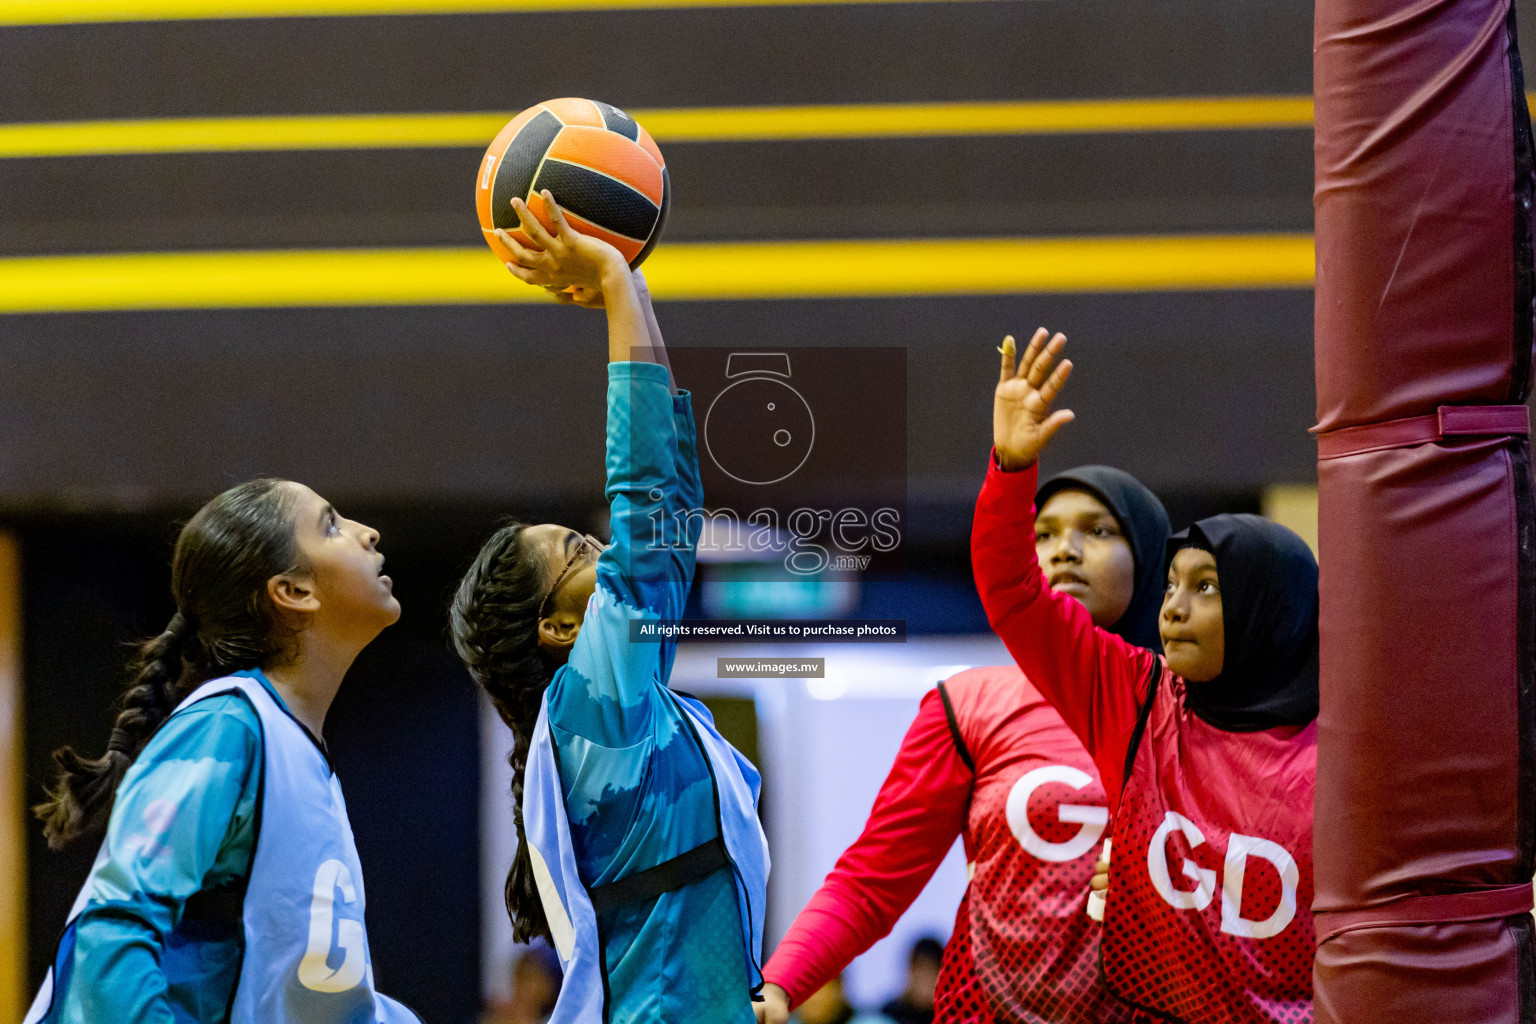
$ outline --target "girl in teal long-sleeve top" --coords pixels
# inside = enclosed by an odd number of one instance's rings
[[[676,392],[642,278],[606,243],[569,232],[548,195],[545,208],[556,210],[556,232],[547,235],[518,203],[525,230],[545,251],[537,254],[503,238],[524,265],[508,265],[519,279],[547,287],[566,302],[607,308],[609,324],[607,487],[613,543],[609,548],[562,525],[508,525],[488,541],[460,586],[450,617],[456,648],[514,733],[513,784],[519,848],[505,892],[518,939],[551,934],[523,831],[523,785],[536,718],[544,705],[580,881],[593,891],[650,870],[722,837],[710,765],[677,698],[667,690],[674,644],[630,641],[633,621],[680,618],[694,571],[694,544],[676,535],[654,544],[657,521],[674,526],[702,507],[693,416],[687,392]],[[596,911],[609,1021],[752,1024],[751,994],[762,983],[743,937],[743,909],[733,865],[725,864],[679,887]],[[755,793],[758,773],[737,754],[736,767]]]

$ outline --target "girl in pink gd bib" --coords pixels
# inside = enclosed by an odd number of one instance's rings
[[[1071,372],[1071,362],[1055,363],[1066,339],[1041,329],[1016,364],[1013,338],[1006,339],[994,405],[994,453],[977,505],[972,537],[973,569],[988,619],[1030,680],[1080,738],[1097,765],[1113,815],[1115,840],[1102,950],[1104,976],[1111,991],[1131,1004],[1191,1024],[1311,1024],[1312,1013],[1312,820],[1318,699],[1316,562],[1299,536],[1256,515],[1223,515],[1200,521],[1170,542],[1167,582],[1158,624],[1165,654],[1160,657],[1094,625],[1081,604],[1048,588],[1033,546],[1017,525],[1031,520],[1038,454],[1073,413],[1050,408]]]

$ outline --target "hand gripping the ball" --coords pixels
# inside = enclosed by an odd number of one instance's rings
[[[1000,379],[995,391],[994,406],[994,447],[999,464],[1005,470],[1023,469],[1034,463],[1042,450],[1059,429],[1075,417],[1070,410],[1050,410],[1071,373],[1072,362],[1064,360],[1052,370],[1056,358],[1066,343],[1065,335],[1058,333],[1051,337],[1043,327],[1035,332],[1021,359],[1015,364],[1015,342],[1012,336],[1006,337],[1000,351],[1002,355]]]
[[[619,272],[629,276],[628,265],[619,251],[607,242],[572,230],[550,191],[544,190],[542,194],[546,211],[553,225],[553,232],[545,228],[520,198],[510,200],[524,232],[534,247],[522,245],[504,229],[497,229],[494,234],[516,258],[505,265],[518,280],[548,290],[562,301],[593,308],[602,308],[604,277]]]

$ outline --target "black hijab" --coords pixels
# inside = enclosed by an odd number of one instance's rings
[[[1154,494],[1129,473],[1108,466],[1090,465],[1073,468],[1053,476],[1041,485],[1036,496],[1036,509],[1042,508],[1051,497],[1062,490],[1081,490],[1095,497],[1111,511],[1130,547],[1135,567],[1135,584],[1132,598],[1124,614],[1110,630],[1135,645],[1160,653],[1162,649],[1157,624],[1165,583],[1165,551],[1170,532],[1169,520],[1163,505]]]
[[[1211,551],[1216,563],[1224,623],[1225,661],[1221,674],[1206,683],[1187,682],[1187,707],[1212,726],[1234,732],[1256,731],[1285,725],[1302,726],[1317,717],[1319,702],[1318,651],[1318,564],[1305,542],[1290,530],[1255,514],[1229,514],[1203,519],[1168,541],[1168,559],[1185,546]]]

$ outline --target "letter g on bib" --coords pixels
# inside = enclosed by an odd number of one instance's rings
[[[1005,812],[1011,830],[1025,851],[1043,861],[1062,862],[1077,859],[1091,850],[1106,828],[1108,821],[1108,808],[1096,805],[1060,804],[1057,810],[1057,819],[1063,823],[1076,823],[1082,826],[1076,835],[1063,842],[1047,841],[1036,832],[1029,821],[1028,808],[1030,799],[1040,787],[1049,783],[1062,783],[1078,791],[1094,782],[1092,777],[1083,771],[1067,765],[1049,765],[1029,771],[1018,779],[1009,792]]]
[[[357,897],[350,870],[341,860],[331,859],[321,863],[314,882],[307,949],[298,969],[298,979],[304,987],[316,992],[337,993],[352,989],[362,981],[367,967],[364,929],[361,921],[347,918],[336,920],[334,912],[335,892],[339,887],[344,904],[354,903]],[[333,923],[336,942],[344,954],[341,965],[333,970],[328,963],[332,948]]]
[[[1167,840],[1175,829],[1179,830],[1192,849],[1206,842],[1204,835],[1194,823],[1176,812],[1169,811],[1153,836],[1148,849],[1147,862],[1149,876],[1156,891],[1174,909],[1203,911],[1211,902],[1216,888],[1216,871],[1200,867],[1192,860],[1185,858],[1180,871],[1198,886],[1193,892],[1173,889],[1167,850]]]

